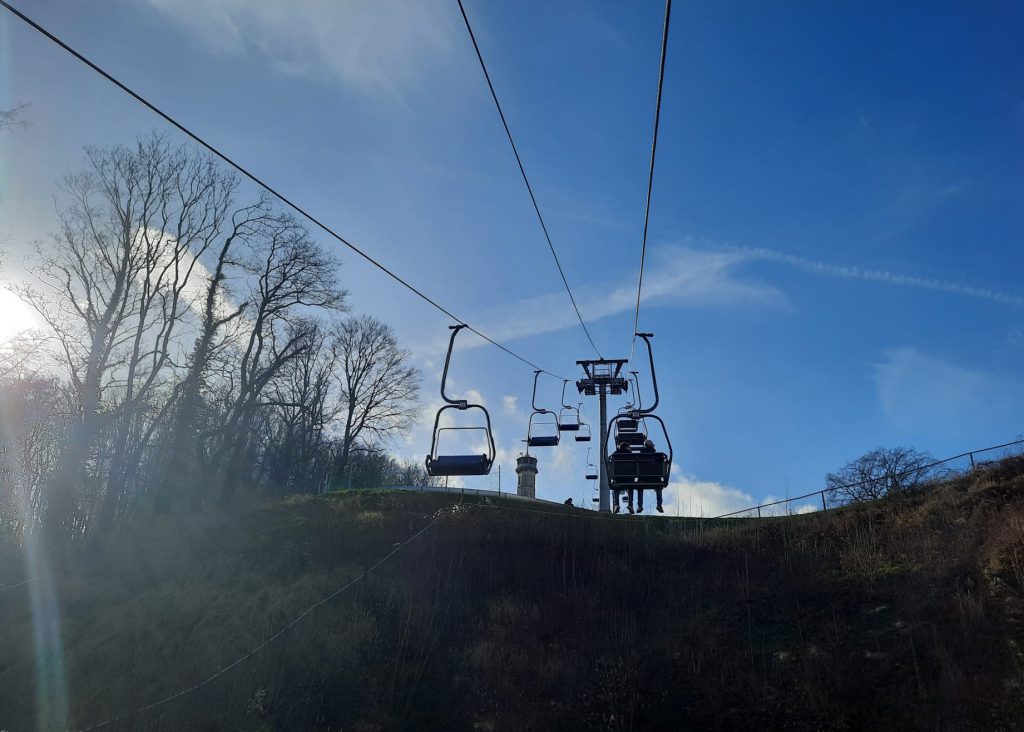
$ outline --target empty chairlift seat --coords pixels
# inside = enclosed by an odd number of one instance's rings
[[[615,431],[614,438],[616,447],[623,443],[632,448],[638,448],[642,446],[648,438],[647,434],[645,429],[641,429],[641,424],[639,420],[629,417],[620,417],[615,418]]]
[[[452,333],[441,382],[441,394],[446,404],[439,409],[435,418],[430,455],[426,456],[425,466],[429,476],[468,476],[489,474],[495,458],[496,452],[489,414],[483,406],[469,403],[465,400],[452,399],[446,393],[446,381],[455,339],[460,330],[467,326],[461,325],[451,326]],[[473,431],[484,433],[487,452],[479,454],[441,454],[439,450],[442,433]],[[477,410],[483,413],[484,424],[447,427],[440,427],[441,415],[447,410],[455,410],[460,413]]]
[[[532,403],[533,411],[528,419],[527,447],[554,447],[559,445],[561,432],[558,413],[547,409],[541,408],[536,405],[537,382],[541,371],[536,369],[533,387]]]
[[[546,410],[540,410],[531,414],[529,422],[527,444],[531,447],[553,447],[558,445],[560,441],[559,429],[553,412]],[[551,419],[542,418],[535,420],[535,418],[542,415],[551,415]]]
[[[586,480],[597,480],[599,476],[596,465],[590,460],[590,448],[587,449],[587,462],[585,476]]]
[[[559,431],[578,432],[581,427],[581,422],[579,408],[565,403],[565,389],[570,380],[564,379],[562,393],[562,406],[558,416],[558,427]]]
[[[428,458],[427,467],[428,474],[432,476],[460,476],[483,475],[489,474],[493,460],[486,454],[479,455],[441,455],[434,458]]]
[[[559,415],[558,427],[560,431],[570,431],[575,432],[580,430],[581,426],[579,420],[578,413],[575,412],[575,408],[570,408],[568,412],[564,407]]]
[[[639,420],[629,417],[622,417],[616,421],[616,429],[618,433],[627,433],[631,432],[634,433],[638,431],[639,427]]]

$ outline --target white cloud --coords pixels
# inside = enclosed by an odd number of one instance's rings
[[[810,503],[806,502],[809,499],[802,499],[804,502],[800,503],[793,501],[778,503],[787,499],[782,496],[767,495],[757,503],[762,504],[775,504],[777,505],[765,506],[761,509],[760,516],[780,516],[809,513],[819,510],[820,506],[820,498],[818,503]]]
[[[479,390],[472,388],[465,390],[464,394],[461,398],[466,399],[470,404],[474,404],[482,406],[486,408],[487,407],[487,403],[483,395]]]
[[[549,473],[557,477],[562,478],[568,477],[572,471],[574,466],[572,450],[564,443],[560,447],[552,448],[544,451],[536,453],[540,459],[539,465],[543,464],[548,469]]]
[[[711,481],[706,481],[684,475],[681,479],[673,480],[665,490],[663,496],[666,515],[677,515],[676,504],[678,500],[678,514],[682,516],[713,517],[751,507],[757,503],[749,493]]]
[[[451,56],[457,26],[444,4],[395,0],[289,0],[135,0],[151,5],[164,16],[198,38],[213,53],[261,56],[282,74],[338,82],[367,93],[384,90],[398,98],[420,80],[440,58]]]
[[[502,401],[505,414],[518,419],[523,417],[518,408],[518,397],[511,395],[503,395]]]

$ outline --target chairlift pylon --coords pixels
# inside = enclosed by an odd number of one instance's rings
[[[452,399],[446,393],[446,382],[455,340],[458,333],[467,325],[459,324],[449,327],[452,331],[441,382],[441,395],[446,404],[439,409],[435,417],[430,455],[426,457],[426,469],[429,476],[454,476],[487,475],[492,467],[496,453],[489,413],[483,406],[469,403],[463,399]],[[438,454],[439,439],[443,431],[483,431],[486,435],[488,452],[483,454],[469,455],[446,455]],[[440,427],[440,419],[443,412],[452,409],[462,412],[473,409],[482,411],[486,421],[485,426]]]

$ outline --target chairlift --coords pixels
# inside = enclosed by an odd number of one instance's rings
[[[638,401],[636,407],[617,414],[610,422],[608,433],[614,432],[617,446],[624,442],[629,446],[625,451],[618,449],[609,454],[607,442],[603,447],[610,488],[614,490],[625,490],[631,488],[667,488],[671,471],[673,450],[664,421],[654,413],[660,400],[653,358],[653,350],[649,339],[654,334],[646,333],[635,334],[644,340],[648,350],[655,397],[653,405],[643,409]],[[648,438],[648,421],[657,422],[663,434],[667,452],[644,451],[643,446]]]
[[[624,443],[631,448],[638,448],[643,446],[647,439],[646,424],[641,422],[640,418],[633,418],[633,410],[619,414],[613,419],[614,429],[614,439],[616,447]]]
[[[599,476],[596,465],[590,461],[590,448],[587,449],[587,463],[586,467],[585,478],[589,480],[597,480]]]
[[[590,425],[583,420],[581,415],[580,422],[580,428],[574,435],[575,442],[588,443],[592,440],[592,433]]]
[[[495,458],[496,452],[489,414],[483,406],[469,403],[463,399],[452,399],[446,393],[445,387],[455,340],[461,329],[467,327],[464,323],[449,327],[452,331],[441,382],[441,395],[446,404],[439,409],[435,418],[430,454],[426,458],[426,469],[429,476],[465,476],[489,474]],[[488,452],[483,454],[459,454],[453,455],[439,454],[438,449],[441,433],[447,431],[480,431],[485,432]],[[481,410],[485,419],[485,426],[440,427],[441,414],[451,409],[462,412],[470,410]]]
[[[614,443],[616,447],[624,443],[634,450],[641,448],[647,440],[647,432],[646,423],[633,413],[643,411],[636,371],[632,371],[630,380],[633,384],[636,403],[628,403],[618,411],[619,419],[614,421],[615,427]]]
[[[537,383],[541,370],[536,370],[533,389],[532,405],[534,410],[529,417],[528,426],[527,443],[528,447],[553,447],[558,445],[560,440],[560,432],[557,412],[537,407],[536,400]]]
[[[567,431],[578,432],[581,428],[581,424],[579,408],[565,403],[565,388],[569,381],[568,379],[564,379],[562,393],[562,407],[559,413],[558,420],[558,427],[559,431]]]

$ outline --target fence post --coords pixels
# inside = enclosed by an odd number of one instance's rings
[[[822,510],[827,512],[827,509],[825,497],[825,491],[821,491]]]
[[[761,506],[758,506],[757,509],[758,518],[761,518]]]
[[[972,470],[975,469],[975,463],[973,455],[973,451],[969,455]]]

